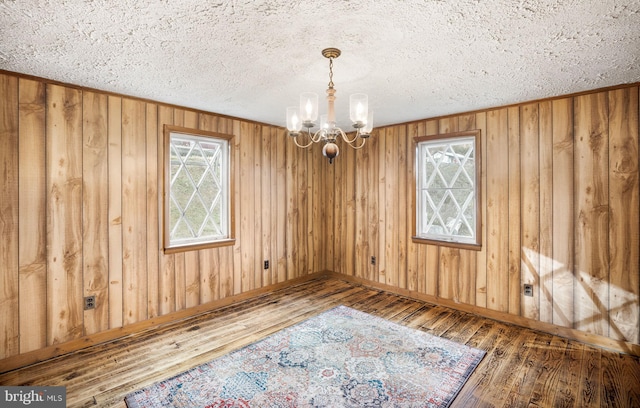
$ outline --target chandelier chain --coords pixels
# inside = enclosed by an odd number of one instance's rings
[[[332,72],[333,64],[333,58],[329,58],[329,85],[328,83],[329,88],[333,88],[334,87],[333,78],[333,70]]]

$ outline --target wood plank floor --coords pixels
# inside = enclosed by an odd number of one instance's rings
[[[487,354],[452,404],[457,407],[640,407],[640,358],[593,347],[540,332],[503,323],[335,279],[316,279],[244,301],[172,324],[86,349],[42,363],[0,375],[0,385],[32,385],[67,386],[67,407],[125,407],[123,400],[127,393],[174,375],[260,339],[283,328],[341,304],[423,331],[485,350]]]

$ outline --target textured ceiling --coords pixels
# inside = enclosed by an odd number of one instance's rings
[[[343,54],[333,62],[339,124],[347,127],[349,93],[368,92],[376,126],[504,105],[609,86],[640,81],[640,0],[413,0],[341,1],[269,0],[265,1],[147,0],[0,0],[0,69],[27,74],[88,87],[284,126],[286,106],[296,105],[301,91],[314,91],[322,98],[328,82],[328,60],[321,55],[322,48],[338,47]]]

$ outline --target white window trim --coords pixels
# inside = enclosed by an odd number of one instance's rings
[[[480,130],[469,131],[420,137],[414,138],[415,146],[415,182],[413,194],[414,200],[413,199],[414,209],[413,214],[414,218],[413,227],[413,241],[419,243],[427,243],[431,244],[464,248],[477,250],[481,249],[481,211],[480,207],[481,187],[481,173]],[[464,237],[452,235],[440,234],[430,234],[424,233],[420,230],[424,213],[424,204],[422,202],[421,187],[421,150],[425,145],[434,143],[441,144],[459,141],[465,139],[474,141],[474,153],[475,169],[473,177],[474,189],[473,203],[469,203],[473,208],[475,219],[472,226],[475,236],[471,237]]]
[[[229,245],[233,245],[235,241],[234,234],[233,171],[231,148],[233,136],[219,133],[186,128],[168,125],[164,125],[163,183],[164,187],[163,196],[164,200],[163,223],[163,244],[165,253],[171,253]],[[170,212],[171,206],[171,142],[173,136],[188,140],[202,141],[203,138],[208,138],[214,143],[223,143],[222,165],[226,171],[221,181],[223,192],[223,209],[224,215],[221,221],[223,232],[221,236],[175,240],[171,240],[171,216]]]

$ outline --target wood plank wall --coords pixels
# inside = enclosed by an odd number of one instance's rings
[[[640,343],[640,259],[638,86],[633,86],[550,100],[381,128],[374,132],[369,145],[357,152],[344,147],[327,177],[327,232],[328,268],[335,272],[419,294],[471,306],[479,310],[495,311],[636,344]],[[411,242],[414,178],[414,137],[460,131],[481,129],[482,159],[481,184],[482,250],[474,251]],[[524,283],[534,284],[534,297],[523,297]],[[371,264],[371,256],[376,256],[376,265]]]
[[[161,104],[6,74],[0,74],[0,237],[0,360],[150,319],[327,269],[322,229],[314,228],[322,223],[322,185],[315,182],[322,162],[320,151],[295,149],[281,128]],[[164,123],[235,135],[232,151],[235,162],[236,245],[171,255],[161,252],[161,188]],[[83,296],[96,295],[97,309],[83,311]],[[270,260],[270,269],[263,270],[263,260]]]
[[[638,120],[638,86],[623,87],[586,94],[380,128],[358,152],[343,145],[339,157],[330,166],[316,146],[306,151],[293,146],[282,128],[5,73],[0,75],[0,258],[0,360],[159,317],[318,272],[328,271],[489,311],[498,312],[639,344],[640,250]],[[165,256],[160,248],[162,141],[164,123],[236,135],[233,144],[235,187],[236,245]],[[480,128],[482,141],[482,249],[476,252],[411,242],[414,180],[414,137]],[[96,295],[98,308],[84,312],[81,301],[88,295]],[[522,297],[522,284],[534,284],[534,297]],[[267,258],[272,266],[267,271],[261,267]]]

